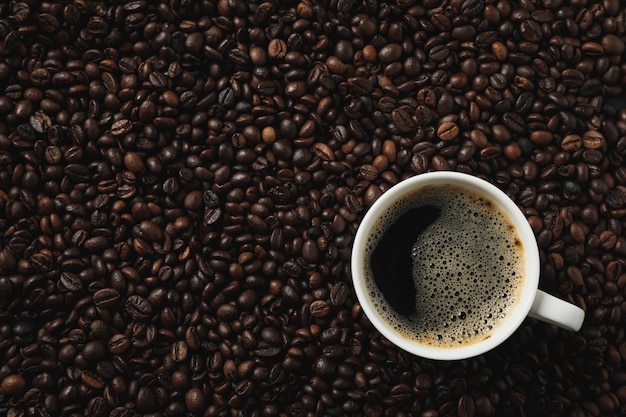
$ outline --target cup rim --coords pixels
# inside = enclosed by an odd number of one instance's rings
[[[487,181],[473,175],[452,171],[440,171],[420,174],[406,179],[393,186],[378,198],[366,213],[357,230],[351,254],[351,269],[354,288],[361,307],[367,318],[380,333],[397,346],[406,351],[421,357],[439,360],[453,360],[470,358],[485,353],[501,344],[515,332],[527,316],[534,301],[538,288],[540,267],[539,252],[535,236],[525,216],[518,206],[501,190]],[[384,320],[373,305],[366,287],[364,270],[367,235],[381,213],[388,209],[398,199],[424,186],[454,184],[480,191],[500,205],[516,227],[524,248],[525,274],[523,286],[517,304],[507,318],[489,338],[473,344],[459,347],[439,348],[424,345],[405,338]]]

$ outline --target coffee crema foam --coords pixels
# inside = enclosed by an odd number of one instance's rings
[[[413,278],[416,290],[416,312],[409,316],[400,315],[387,302],[375,283],[370,266],[366,267],[365,273],[367,286],[378,313],[398,332],[408,339],[422,344],[440,348],[470,345],[489,338],[493,332],[517,303],[522,288],[525,264],[522,244],[510,219],[497,204],[473,191],[453,185],[444,187],[425,187],[398,201],[382,215],[374,226],[366,247],[366,259],[369,259],[377,243],[391,224],[411,208],[430,204],[442,210],[440,216],[419,235],[412,249],[413,267]]]

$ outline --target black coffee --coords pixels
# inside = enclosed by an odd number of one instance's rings
[[[366,274],[370,292],[381,315],[395,328],[409,339],[438,347],[468,345],[489,337],[493,330],[516,304],[524,274],[524,261],[523,248],[516,230],[506,213],[492,201],[472,191],[453,185],[439,187],[425,187],[401,200],[380,217],[366,249],[370,264]]]

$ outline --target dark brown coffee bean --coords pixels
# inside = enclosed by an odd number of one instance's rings
[[[154,411],[158,408],[158,404],[157,399],[152,389],[146,386],[143,386],[139,388],[137,395],[136,404],[138,410],[143,413]]]
[[[315,300],[309,307],[309,309],[313,317],[324,317],[330,313],[330,307],[326,301],[320,300]]]
[[[132,128],[132,123],[130,120],[126,119],[121,119],[112,124],[111,133],[116,136],[121,136],[126,134],[130,132]]]
[[[168,79],[167,75],[162,72],[158,71],[153,71],[149,74],[148,78],[150,82],[156,89],[163,90],[168,87]]]
[[[78,182],[87,182],[91,177],[91,175],[88,167],[78,164],[70,164],[65,166],[64,171],[67,176],[72,180]]]
[[[265,327],[261,332],[261,339],[271,345],[277,345],[281,343],[282,339],[281,333],[276,328],[270,327]]]
[[[343,282],[339,281],[332,286],[330,293],[330,303],[335,306],[340,306],[344,304],[348,300],[349,296],[349,289],[347,285]]]
[[[81,374],[81,379],[84,384],[89,387],[96,389],[100,389],[104,388],[105,384],[104,379],[94,372],[88,370],[84,370]]]
[[[326,144],[324,143],[318,142],[313,145],[312,149],[314,154],[321,159],[325,161],[332,161],[335,159],[334,154],[331,148]]]
[[[133,295],[128,297],[125,303],[125,310],[133,320],[144,321],[148,319],[152,314],[153,309],[149,302],[144,298],[138,295]]]
[[[172,344],[170,354],[172,360],[177,363],[184,362],[187,358],[189,351],[187,345],[184,341],[177,341],[176,343]]]
[[[589,164],[593,165],[597,164],[601,162],[603,158],[602,152],[598,150],[592,149],[587,149],[582,153],[583,160]]]
[[[373,86],[369,79],[362,77],[354,77],[348,80],[348,85],[352,93],[358,95],[369,95],[373,90]]]
[[[86,28],[89,33],[95,36],[101,36],[105,35],[109,28],[106,20],[99,16],[92,16],[87,23]]]
[[[500,90],[506,87],[507,83],[506,77],[503,74],[499,73],[495,73],[497,74],[493,74],[489,77],[490,85],[495,88],[499,90]]]
[[[462,395],[458,402],[457,410],[459,417],[471,417],[475,415],[475,406],[473,398],[468,395]]]
[[[604,49],[600,43],[596,42],[584,42],[581,47],[581,50],[587,55],[594,56],[598,56],[603,54],[604,53]]]
[[[196,413],[201,411],[205,409],[204,396],[202,390],[198,388],[191,388],[186,392],[185,397],[185,404],[188,410],[192,413]]]
[[[602,37],[601,42],[602,47],[605,52],[610,55],[615,55],[619,56],[624,52],[625,48],[624,41],[614,34],[607,34]]]
[[[216,313],[219,319],[227,322],[231,322],[235,320],[239,315],[239,313],[235,305],[230,304],[224,304],[219,306]]]
[[[373,181],[374,179],[378,177],[379,171],[373,165],[369,164],[364,164],[359,168],[358,177],[365,180],[369,181]]]
[[[538,145],[542,146],[546,146],[551,143],[553,139],[553,133],[547,130],[537,130],[539,131],[534,131],[530,133],[530,138],[532,142]]]
[[[112,94],[118,94],[120,87],[118,80],[112,73],[108,72],[104,72],[101,77],[102,77],[102,83],[106,90],[108,92]]]
[[[138,174],[144,171],[145,167],[144,161],[142,159],[137,153],[133,152],[129,152],[124,155],[124,164],[127,169],[132,172]]]
[[[450,51],[448,47],[445,45],[435,45],[429,52],[429,56],[432,60],[436,62],[440,62],[444,60],[450,55]]]
[[[526,127],[525,123],[521,116],[516,113],[508,112],[502,116],[503,123],[506,127],[512,131],[516,133],[522,133],[525,131]]]
[[[102,236],[99,236],[86,239],[83,244],[84,249],[88,251],[93,253],[100,252],[109,247],[109,241],[106,237]]]
[[[464,15],[471,17],[477,16],[483,13],[484,7],[484,3],[479,0],[465,0],[461,6],[461,10]]]
[[[563,84],[569,88],[577,88],[581,86],[585,80],[585,76],[580,71],[573,69],[565,69],[561,75],[561,80]]]
[[[237,48],[232,48],[228,53],[228,58],[233,64],[242,66],[248,64],[250,60],[250,58],[247,52],[241,49]]]
[[[520,94],[517,99],[515,103],[515,107],[517,111],[521,114],[527,114],[531,110],[535,100],[533,94],[529,92],[525,92]]]
[[[287,83],[285,87],[285,95],[289,98],[297,98],[303,96],[306,92],[307,88],[307,84],[303,81],[295,81]]]
[[[87,403],[85,411],[86,415],[91,416],[100,416],[105,415],[106,411],[106,400],[102,396],[94,397]]]
[[[63,272],[59,282],[62,288],[65,290],[73,292],[81,290],[83,286],[83,282],[78,275],[70,272]]]
[[[345,198],[345,203],[346,207],[349,211],[353,213],[357,213],[361,211],[362,207],[361,203],[357,197],[353,194],[348,194]]]
[[[256,355],[262,358],[269,358],[277,356],[282,351],[281,347],[277,346],[268,346],[266,347],[260,347],[256,349],[254,351]]]
[[[498,146],[486,146],[485,148],[481,149],[479,153],[481,158],[481,159],[486,161],[489,160],[494,159],[501,155],[501,148]]]
[[[579,94],[584,97],[591,97],[603,94],[603,88],[602,84],[599,80],[593,79],[589,79],[584,82],[580,87],[578,91]]]
[[[302,248],[302,257],[306,262],[311,263],[316,263],[319,259],[319,251],[316,242],[310,239],[304,241]]]
[[[391,43],[381,47],[378,52],[378,58],[381,63],[385,65],[395,61],[399,60],[402,54],[402,46],[396,43]]]
[[[116,289],[112,288],[103,288],[94,293],[92,297],[95,305],[100,308],[108,308],[112,307],[116,305],[120,299],[120,294]]]
[[[109,351],[114,355],[118,355],[126,351],[130,346],[130,340],[123,334],[115,334],[109,339],[108,344]]]
[[[398,129],[402,132],[409,132],[413,130],[416,126],[414,120],[408,112],[401,108],[397,108],[392,111],[391,116],[393,122]]]
[[[523,38],[528,41],[534,43],[539,41],[543,36],[542,32],[541,27],[537,21],[530,19],[526,19],[520,23],[520,33]]]

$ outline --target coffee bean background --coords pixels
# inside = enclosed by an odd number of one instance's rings
[[[624,339],[626,236],[626,111],[624,107],[626,6],[618,0],[392,0],[251,1],[237,0],[89,0],[55,1],[13,0],[0,3],[0,414],[13,417],[246,416],[548,416],[626,416],[626,343]],[[354,234],[364,213],[378,197],[401,179],[431,170],[456,170],[482,177],[503,189],[525,212],[541,249],[541,289],[585,308],[588,318],[580,333],[571,333],[528,319],[504,346],[480,357],[456,362],[427,361],[401,351],[380,336],[363,314],[352,290],[349,263]]]

